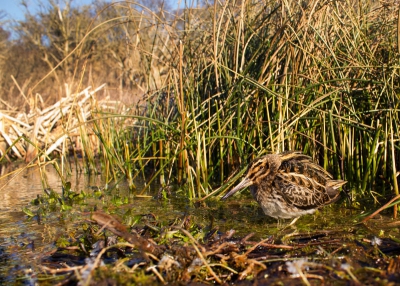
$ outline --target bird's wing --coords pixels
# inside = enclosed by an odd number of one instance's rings
[[[288,173],[294,173],[306,176],[306,177],[311,178],[320,182],[324,182],[324,184],[326,180],[332,179],[332,175],[328,172],[322,167],[312,161],[311,157],[298,152],[286,152],[281,155],[281,159],[280,172]]]
[[[311,209],[319,207],[331,202],[330,198],[327,194],[324,187],[319,183],[315,181],[300,174],[296,174],[278,173],[273,183],[277,191],[279,191],[287,203],[301,209]]]

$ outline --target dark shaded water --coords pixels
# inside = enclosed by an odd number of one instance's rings
[[[202,226],[205,231],[215,229],[222,233],[232,229],[236,230],[236,236],[242,237],[254,232],[253,240],[263,239],[272,235],[279,236],[285,235],[286,230],[279,229],[277,223],[274,219],[266,217],[258,206],[249,196],[243,195],[238,199],[232,199],[225,203],[221,203],[217,200],[212,200],[196,205],[182,198],[179,191],[171,191],[167,199],[156,199],[161,187],[152,184],[142,196],[136,196],[144,187],[144,183],[139,180],[135,182],[137,191],[130,191],[125,183],[120,183],[116,186],[110,186],[108,191],[103,190],[105,183],[101,176],[88,176],[75,174],[68,179],[72,185],[71,189],[77,193],[83,191],[88,193],[101,189],[102,195],[97,198],[92,198],[79,206],[74,206],[71,210],[64,212],[50,212],[45,219],[38,220],[38,216],[29,218],[21,209],[30,206],[30,202],[38,196],[43,194],[42,178],[45,174],[49,186],[56,192],[61,193],[62,189],[62,183],[53,167],[49,166],[43,174],[37,168],[25,169],[19,173],[3,178],[0,182],[0,284],[18,283],[21,279],[25,285],[37,283],[36,274],[40,271],[42,258],[50,255],[57,250],[55,243],[60,237],[70,233],[72,238],[75,234],[77,225],[82,223],[80,213],[95,210],[106,210],[122,220],[126,224],[130,225],[134,217],[153,213],[158,221],[163,221],[167,224],[172,221],[190,216],[192,221]],[[398,241],[400,237],[397,221],[393,221],[388,217],[379,216],[364,225],[357,224],[360,219],[359,215],[363,211],[349,209],[339,204],[330,207],[326,207],[316,214],[303,217],[296,223],[297,230],[291,234],[295,237],[299,233],[312,235],[321,231],[353,235],[356,241],[369,242],[379,237]],[[2,176],[13,171],[14,166],[0,166],[0,171]],[[332,237],[332,239],[339,239],[342,237]],[[25,277],[21,277],[21,273],[25,273]]]

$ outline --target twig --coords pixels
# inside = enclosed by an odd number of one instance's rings
[[[222,284],[222,282],[221,280],[212,269],[210,265],[209,265],[204,257],[197,246],[197,242],[189,232],[179,227],[174,227],[184,233],[191,241],[193,246],[197,253],[199,257],[210,273],[214,278],[217,283]]]
[[[377,210],[372,214],[368,216],[363,220],[362,219],[362,223],[364,223],[371,219],[372,218],[383,210],[385,209],[392,203],[398,199],[400,199],[400,194],[394,197],[394,198]]]

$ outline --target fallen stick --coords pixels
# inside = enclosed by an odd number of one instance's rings
[[[364,223],[371,219],[372,218],[376,215],[380,213],[381,211],[385,209],[392,203],[398,199],[400,199],[400,194],[399,194],[387,203],[373,213],[365,218],[366,219],[362,220],[362,223]]]

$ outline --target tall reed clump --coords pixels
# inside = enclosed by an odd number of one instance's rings
[[[397,178],[397,166],[399,162],[399,89],[398,12],[394,1],[382,4],[365,1],[310,1],[306,2],[292,1],[215,1],[214,5],[195,9],[186,8],[172,20],[162,19],[155,15],[149,18],[158,29],[153,35],[153,44],[150,50],[140,50],[150,64],[156,58],[155,51],[162,51],[169,56],[164,63],[165,69],[159,84],[148,89],[148,99],[144,109],[134,111],[128,116],[134,121],[128,131],[123,129],[117,134],[110,118],[118,114],[100,116],[96,129],[104,147],[102,152],[106,168],[118,169],[127,176],[145,174],[147,166],[153,166],[152,179],[160,179],[162,184],[186,182],[187,197],[200,198],[221,192],[232,185],[243,172],[249,160],[264,153],[291,150],[301,150],[310,155],[338,178],[347,179],[354,196],[375,196],[398,193]],[[152,68],[149,64],[147,82],[153,82]],[[106,163],[114,159],[118,164]]]
[[[264,153],[298,149],[311,155],[333,173],[335,177],[349,180],[349,186],[359,195],[397,192],[396,167],[398,156],[398,126],[397,95],[399,91],[397,37],[397,11],[389,5],[383,6],[360,2],[328,2],[312,1],[299,5],[298,1],[280,2],[273,1],[254,4],[253,1],[231,2],[198,10],[190,9],[185,10],[183,27],[179,34],[182,44],[176,48],[179,61],[171,76],[171,82],[166,89],[174,92],[177,115],[169,124],[181,131],[173,142],[172,163],[168,169],[177,167],[178,179],[181,171],[193,186],[191,197],[205,197],[215,185],[222,185],[235,168],[239,166],[243,169],[250,158]]]

